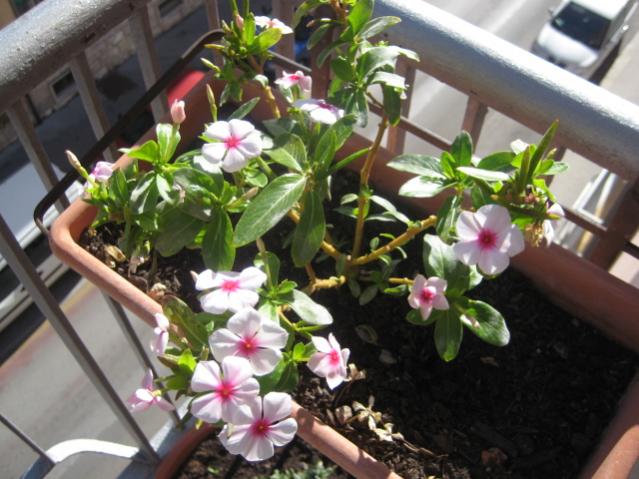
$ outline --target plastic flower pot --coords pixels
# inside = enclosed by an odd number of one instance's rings
[[[548,294],[549,298],[574,314],[590,322],[612,338],[636,351],[639,347],[639,322],[636,317],[639,306],[639,295],[628,285],[609,276],[606,272],[591,264],[580,260],[559,247],[544,248],[528,248],[513,263]],[[147,295],[82,248],[77,242],[81,234],[91,223],[97,210],[78,199],[53,223],[50,236],[51,249],[57,257],[150,325],[154,325],[153,315],[161,310],[161,306]],[[581,478],[627,479],[639,456],[639,380],[636,376],[619,405],[618,411],[603,436],[600,444],[582,472]],[[364,478],[398,477],[344,437],[312,416],[309,412],[296,405],[293,414],[299,425],[299,436],[345,470],[357,477]],[[202,124],[210,119],[204,84],[211,79],[206,76],[186,97],[187,121],[180,126],[184,145],[200,133]],[[401,173],[388,169],[375,169],[371,178],[378,189],[390,196],[394,194],[406,179]],[[365,147],[367,140],[356,135],[344,147],[344,156]],[[438,201],[413,201],[413,206],[424,211],[435,211]],[[270,117],[264,101],[251,113],[254,119]],[[381,148],[377,162],[383,163],[391,159],[391,153]],[[132,160],[124,155],[115,164],[121,168]],[[218,96],[222,87],[222,83],[213,81],[212,86]],[[137,144],[142,143],[152,137],[153,132],[148,132]],[[256,91],[245,91],[247,99],[257,95]]]

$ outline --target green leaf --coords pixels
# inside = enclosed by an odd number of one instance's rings
[[[394,46],[378,46],[369,49],[358,59],[357,68],[358,76],[364,78],[372,78],[376,71],[388,67],[394,69],[397,58],[401,55],[417,61],[418,57],[413,51]]]
[[[371,285],[364,289],[364,291],[360,294],[359,299],[359,304],[363,306],[373,300],[377,295],[380,289],[375,285]]]
[[[547,176],[559,174],[564,172],[568,170],[568,164],[564,162],[559,162],[547,159],[540,162],[539,166],[535,174],[539,176]]]
[[[464,310],[464,315],[467,319],[462,318],[463,325],[484,341],[495,346],[504,346],[508,344],[510,340],[510,334],[502,314],[490,305],[484,302],[462,298],[464,301],[458,302]]]
[[[497,152],[485,157],[478,163],[477,167],[484,170],[503,171],[507,172],[513,170],[512,164],[511,164],[516,155],[511,152]]]
[[[249,100],[236,109],[232,114],[228,116],[228,120],[235,119],[241,119],[248,115],[255,107],[260,101],[260,97],[256,97]]]
[[[276,388],[277,391],[288,392],[292,392],[296,388],[299,381],[299,377],[298,368],[296,362],[291,360],[287,362],[285,366],[279,381]]]
[[[236,226],[234,238],[234,245],[241,246],[250,243],[271,229],[291,209],[298,200],[303,192],[306,184],[306,177],[296,174],[286,174],[275,179],[253,199],[244,212]]]
[[[358,33],[358,37],[362,39],[367,39],[376,35],[382,32],[388,28],[402,21],[399,17],[389,16],[384,16],[380,17],[374,18],[372,20],[368,21]]]
[[[317,303],[304,293],[298,290],[292,290],[293,300],[290,306],[293,310],[305,323],[323,326],[332,324],[333,319],[329,311],[323,306]]]
[[[448,362],[455,359],[459,351],[463,334],[463,328],[459,317],[453,310],[449,309],[442,316],[438,318],[435,324],[434,338],[437,351],[440,356],[443,360]]]
[[[155,247],[160,254],[166,257],[175,255],[186,246],[191,244],[202,227],[202,221],[192,216],[185,214],[181,209],[175,208],[171,208],[164,213],[160,218],[161,231],[155,243]]]
[[[440,162],[443,174],[447,178],[453,179],[457,177],[456,172],[456,164],[457,166],[456,159],[449,152],[443,151],[440,158]]]
[[[170,203],[174,200],[171,197],[172,191],[173,191],[169,183],[166,178],[157,173],[156,178],[156,185],[159,195],[166,201]]]
[[[528,169],[528,173],[525,184],[528,184],[532,179],[532,175],[536,170],[539,163],[541,161],[550,145],[558,127],[558,120],[555,120],[549,127],[538,144],[530,160],[530,165]]]
[[[342,57],[338,57],[331,61],[331,67],[336,76],[345,82],[349,82],[355,80],[355,72],[350,62],[346,58]]]
[[[406,224],[410,223],[410,219],[405,215],[397,210],[397,209],[391,202],[384,198],[373,194],[370,198],[371,201],[380,206],[392,217]]]
[[[276,254],[266,251],[260,253],[255,257],[254,264],[257,267],[261,267],[267,275],[268,281],[269,286],[273,287],[279,282],[280,261]]]
[[[405,154],[396,157],[386,165],[396,170],[410,173],[422,176],[445,178],[441,168],[440,160],[435,157],[417,154]]]
[[[197,364],[197,362],[192,353],[190,349],[185,349],[178,358],[177,363],[181,371],[182,371],[188,374],[192,374]]]
[[[474,266],[470,267],[457,260],[452,246],[445,244],[438,236],[432,235],[424,235],[423,259],[424,269],[426,277],[436,276],[445,279],[448,283],[446,292],[448,296],[460,295],[478,284],[478,275],[481,282],[481,277]]]
[[[159,148],[157,142],[153,140],[149,140],[141,146],[137,148],[127,149],[120,150],[130,157],[143,160],[153,164],[157,163],[160,159],[159,154]]]
[[[439,177],[435,177],[419,176],[408,181],[400,188],[399,193],[402,196],[424,198],[433,197],[442,192],[452,184],[451,180],[446,180]]]
[[[134,213],[139,215],[147,212],[154,211],[157,205],[158,191],[154,172],[148,172],[135,187],[131,194],[131,208]]]
[[[291,251],[294,264],[298,267],[302,267],[310,262],[318,251],[324,238],[326,227],[323,204],[322,200],[316,191],[308,191],[303,198],[303,209],[301,214],[299,223],[294,230]]]
[[[232,243],[233,233],[233,229],[231,221],[226,211],[216,207],[213,211],[211,220],[205,227],[205,233],[202,242],[202,256],[206,267],[215,271],[228,271],[232,270],[235,258],[235,248]]]
[[[504,172],[498,171],[487,170],[473,167],[458,167],[457,170],[465,174],[470,177],[478,179],[492,182],[501,181],[508,181],[510,178],[510,176]]]
[[[373,11],[374,4],[374,0],[358,0],[350,12],[347,19],[350,26],[354,34],[359,33],[367,22],[369,21]]]
[[[176,297],[172,296],[163,303],[163,313],[169,319],[170,323],[177,325],[184,334],[187,340],[198,353],[203,347],[208,346],[208,334],[204,325],[197,321],[193,312],[186,303]]]
[[[451,155],[455,158],[457,166],[468,166],[472,164],[472,154],[473,148],[471,136],[463,130],[455,139],[451,147]]]
[[[401,121],[401,94],[394,88],[385,84],[382,88],[383,92],[383,100],[384,110],[388,116],[389,122],[392,126],[396,126]]]
[[[453,239],[453,235],[457,219],[461,211],[461,200],[460,196],[454,195],[447,198],[446,199],[440,208],[437,214],[436,232],[444,242],[450,241]]]
[[[282,375],[287,365],[287,363],[283,358],[276,366],[274,370],[270,373],[263,376],[256,377],[260,387],[260,394],[263,395],[273,391],[280,391],[277,387],[282,377]]]
[[[296,9],[293,17],[292,26],[293,28],[297,27],[302,18],[310,14],[309,13],[320,5],[329,3],[329,0],[306,0]]]
[[[308,344],[296,343],[293,349],[292,357],[294,361],[299,362],[307,362],[315,351],[313,343],[309,342]]]
[[[159,154],[160,162],[163,164],[168,162],[172,157],[181,139],[178,129],[169,124],[158,124],[156,128],[156,134],[158,142]]]
[[[110,199],[117,205],[122,206],[127,205],[130,199],[129,190],[126,177],[121,169],[116,169],[110,179],[108,192]]]
[[[302,139],[297,135],[291,133],[278,137],[276,146],[280,147],[290,155],[299,166],[298,168],[300,171],[304,169],[308,163],[307,162],[307,156],[306,147]]]
[[[333,25],[329,23],[325,23],[318,26],[313,32],[309,38],[307,44],[307,48],[310,50],[314,48],[325,36]]]
[[[264,53],[268,51],[271,47],[278,43],[282,35],[281,31],[276,28],[270,28],[261,32],[255,39],[249,50],[252,53]]]
[[[409,323],[420,326],[428,326],[432,324],[439,318],[445,314],[445,311],[437,310],[432,310],[430,315],[424,320],[421,315],[420,311],[417,309],[412,309],[406,314],[406,319]]]
[[[276,148],[276,149],[264,151],[273,161],[286,167],[287,168],[301,173],[303,171],[302,166],[292,154],[285,148]]]
[[[379,71],[375,73],[370,81],[371,84],[380,84],[385,85],[393,89],[403,90],[406,88],[405,79],[400,75],[393,73],[383,71]]]

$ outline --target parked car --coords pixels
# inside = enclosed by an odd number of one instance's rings
[[[557,8],[552,9],[549,21],[544,25],[532,47],[532,52],[545,59],[578,75],[589,78],[620,44],[623,36],[629,27],[628,22],[637,7],[636,0],[564,0]]]

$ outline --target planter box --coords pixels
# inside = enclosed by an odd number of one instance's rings
[[[576,315],[589,321],[614,339],[636,351],[639,346],[639,321],[636,316],[639,309],[639,296],[632,287],[612,277],[606,272],[558,247],[554,246],[546,249],[529,248],[515,260],[515,265],[547,292],[551,299]],[[77,240],[95,216],[96,209],[78,199],[56,221],[51,229],[50,240],[51,248],[55,255],[106,293],[149,324],[154,325],[153,315],[162,310],[160,305],[78,245]],[[636,376],[620,404],[618,412],[606,431],[601,443],[582,473],[581,478],[628,478],[639,454],[639,381]],[[349,473],[361,478],[399,477],[382,464],[376,461],[345,438],[313,417],[309,412],[296,405],[293,414],[299,425],[299,436]],[[189,139],[198,135],[204,122],[210,119],[204,84],[211,79],[206,77],[185,99],[187,106],[187,121],[181,126],[182,138]],[[405,180],[401,173],[377,168],[371,178],[376,187],[388,194],[394,194]],[[353,151],[362,148],[367,139],[355,136],[344,149]],[[437,200],[412,202],[418,209],[433,211],[437,205]],[[256,118],[267,118],[266,105],[262,101],[253,113]],[[381,148],[377,162],[383,163],[391,159],[391,153]],[[116,164],[121,167],[130,163],[131,159],[123,155]],[[212,82],[218,96],[221,89],[220,82]],[[140,141],[140,145],[152,136],[153,132],[149,132]],[[247,98],[255,96],[256,92],[246,91]]]

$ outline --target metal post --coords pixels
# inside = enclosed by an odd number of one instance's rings
[[[468,99],[462,125],[462,129],[468,132],[472,139],[474,147],[476,148],[483,125],[485,117],[488,111],[486,105],[482,103],[473,96],[469,96]]]
[[[206,11],[208,22],[209,27],[211,30],[220,28],[220,20],[218,6],[216,0],[204,0],[204,3]]]
[[[387,136],[387,149],[397,155],[401,154],[404,150],[406,134],[406,130],[398,126],[389,128]],[[416,69],[403,59],[399,59],[398,64],[397,73],[405,77],[406,84],[411,85],[415,85]],[[401,108],[401,115],[406,118],[409,118],[413,92],[413,88],[409,88],[406,93],[406,98],[403,100]]]
[[[38,174],[46,189],[49,190],[58,182],[57,176],[51,165],[50,160],[42,144],[38,138],[37,134],[21,98],[7,110],[8,116],[28,157],[34,166]],[[64,195],[56,204],[56,208],[61,212],[69,205],[68,199]]]
[[[146,88],[150,89],[160,76],[160,66],[149,17],[148,5],[144,5],[136,11],[130,20],[131,31]],[[155,122],[159,122],[164,114],[167,112],[167,99],[166,92],[161,92],[151,103],[151,107]]]
[[[138,425],[77,333],[46,286],[39,277],[35,268],[12,234],[2,216],[0,214],[0,252],[23,285],[29,293],[38,307],[47,318],[67,348],[109,406],[122,425],[135,440],[148,459],[154,463],[159,461],[159,457]]]
[[[21,440],[30,448],[37,454],[38,454],[43,461],[51,468],[55,465],[55,461],[39,446],[26,434],[21,430],[11,421],[2,414],[0,412],[0,422],[2,423]]]

